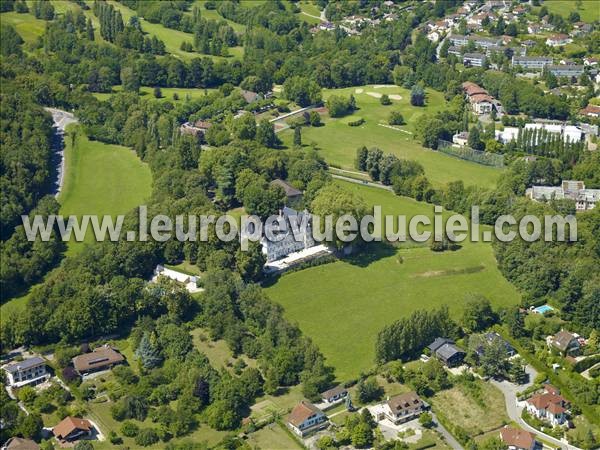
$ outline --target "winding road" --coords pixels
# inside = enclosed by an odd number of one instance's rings
[[[582,450],[577,447],[555,438],[536,429],[528,424],[522,419],[521,415],[523,407],[518,404],[517,397],[517,393],[526,389],[532,385],[537,373],[532,367],[528,365],[525,370],[529,376],[529,382],[523,385],[517,385],[505,380],[501,381],[491,380],[491,383],[499,389],[503,394],[505,398],[506,408],[509,418],[525,430],[538,435],[546,441],[564,450]]]

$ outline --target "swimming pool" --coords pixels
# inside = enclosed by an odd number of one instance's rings
[[[554,308],[549,305],[545,304],[537,307],[533,309],[534,312],[542,315],[546,313],[554,310]]]

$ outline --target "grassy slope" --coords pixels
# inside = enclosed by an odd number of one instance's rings
[[[455,158],[422,147],[414,138],[415,129],[414,124],[417,118],[423,114],[442,110],[445,106],[443,94],[428,89],[428,100],[426,108],[412,107],[409,102],[410,94],[408,90],[396,86],[376,89],[368,86],[355,88],[349,88],[324,91],[324,99],[333,94],[354,95],[359,109],[352,116],[339,119],[324,118],[325,126],[316,128],[306,127],[302,129],[303,144],[316,143],[323,156],[330,164],[353,170],[356,149],[362,145],[379,147],[386,153],[392,153],[402,158],[417,160],[423,165],[427,176],[435,186],[440,186],[450,181],[463,180],[466,185],[477,185],[483,187],[493,187],[502,171]],[[387,124],[388,115],[394,110],[400,111],[403,115],[407,125],[400,127],[404,132],[387,128],[378,124]],[[382,106],[378,99],[366,94],[369,92],[402,95],[402,100],[394,100],[392,105]],[[286,130],[279,135],[287,145],[291,145],[293,137],[293,130]],[[365,118],[366,123],[358,127],[349,127],[346,122],[357,117]],[[356,93],[356,89],[363,89],[363,93]]]
[[[3,26],[7,24],[13,25],[18,33],[26,43],[31,43],[33,42],[44,33],[45,27],[45,21],[36,18],[30,14],[19,14],[15,12],[8,12],[0,14],[0,25]]]
[[[333,367],[339,380],[351,379],[374,364],[374,346],[377,334],[383,326],[420,309],[431,309],[447,303],[455,317],[463,310],[465,292],[481,293],[489,298],[496,307],[518,303],[519,297],[517,291],[498,271],[491,246],[484,243],[465,243],[461,249],[454,252],[434,253],[426,246],[407,248],[390,251],[374,244],[370,252],[355,258],[303,270],[285,275],[267,290],[269,297],[284,307],[288,319],[298,323],[303,332],[313,339]],[[349,189],[357,190],[367,203],[382,205],[383,214],[432,214],[433,207],[377,189],[341,182]],[[473,273],[447,272],[473,268]],[[403,262],[398,262],[398,255],[402,256]]]
[[[180,48],[182,42],[193,42],[193,34],[167,28],[160,24],[151,23],[140,17],[140,22],[142,30],[153,36],[155,36],[164,42],[167,53],[171,54],[182,59],[187,60],[197,57],[205,56],[209,56],[213,58],[221,58],[208,55],[203,55],[193,52],[193,53],[182,51]],[[124,22],[128,22],[131,17],[137,13],[122,4],[111,0],[110,3],[121,12]],[[229,48],[230,54],[235,57],[241,57],[244,50],[240,47]]]
[[[552,0],[543,2],[543,5],[547,7],[549,12],[559,14],[566,18],[571,12],[575,11],[579,12],[582,21],[589,22],[600,21],[600,3],[596,0],[585,0],[581,2],[581,9],[577,9],[577,3],[573,0]]]
[[[77,135],[75,147],[71,149],[69,136],[67,137],[66,160],[66,175],[65,184],[59,198],[61,205],[61,215],[75,215],[92,214],[101,215],[108,214],[113,215],[124,214],[136,206],[141,204],[149,197],[151,190],[151,175],[149,167],[139,159],[131,149],[115,145],[109,145],[96,141],[90,141],[80,130]],[[82,244],[71,241],[67,254],[73,254],[82,249]],[[86,236],[86,241],[91,243],[93,236],[88,232]]]

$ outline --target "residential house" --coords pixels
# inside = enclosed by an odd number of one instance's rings
[[[565,355],[569,355],[573,356],[579,353],[581,346],[580,340],[578,335],[569,332],[564,330],[562,330],[549,338],[549,346],[554,349],[558,350],[561,354]]]
[[[461,48],[457,46],[450,46],[448,49],[448,54],[451,55],[461,56]]]
[[[202,288],[198,287],[199,277],[171,269],[159,264],[154,270],[154,274],[150,282],[155,284],[161,277],[165,277],[184,285],[187,291],[191,293],[196,293],[202,291]]]
[[[434,342],[427,347],[430,349],[432,355],[449,367],[454,367],[460,365],[466,355],[466,353],[455,345],[454,341],[446,338],[436,338]]]
[[[448,38],[452,45],[460,47],[465,46],[468,44],[469,40],[468,36],[455,34],[451,34]]]
[[[552,58],[547,57],[525,56],[518,57],[513,55],[511,63],[513,67],[517,66],[521,67],[525,69],[542,70],[545,66],[553,64]]]
[[[68,416],[53,428],[52,431],[57,440],[62,444],[71,443],[78,440],[92,437],[95,430],[91,422],[85,419]]]
[[[477,114],[481,115],[486,114],[490,114],[494,107],[494,99],[487,94],[477,94],[469,98],[471,103],[473,111]]]
[[[542,420],[548,421],[553,426],[561,425],[565,423],[567,419],[567,414],[568,401],[554,391],[545,389],[542,393],[537,393],[528,399],[526,401],[526,408],[529,413]]]
[[[321,393],[321,397],[323,401],[329,403],[333,403],[342,399],[346,397],[348,393],[347,389],[340,385]]]
[[[17,388],[28,385],[36,385],[42,383],[51,377],[47,370],[46,363],[44,359],[38,356],[20,361],[16,361],[3,366],[3,370],[6,372],[8,385]]]
[[[528,25],[527,30],[529,34],[533,34],[533,35],[541,33],[541,29],[542,30],[540,25],[535,23],[532,23]]]
[[[280,179],[276,179],[270,182],[270,186],[277,186],[282,188],[286,195],[287,200],[286,204],[289,205],[295,204],[302,200],[303,195],[302,191],[299,190],[290,184],[286,181]]]
[[[245,101],[249,104],[258,101],[262,99],[262,96],[258,93],[251,91],[245,90],[241,90],[241,94]]]
[[[312,218],[311,214],[306,210],[299,212],[287,206],[281,211],[280,216],[284,219],[287,229],[280,231],[277,235],[277,239],[268,239],[266,235],[261,241],[262,245],[262,250],[267,258],[267,262],[272,262],[284,258],[292,253],[307,249],[316,245],[312,234],[312,230],[311,226]]]
[[[594,57],[585,57],[583,60],[584,65],[587,66],[594,66],[598,65],[599,61],[599,59]]]
[[[415,392],[410,392],[389,398],[388,398],[386,402],[369,409],[377,422],[387,419],[395,424],[404,423],[417,417],[425,410],[427,406]]]
[[[535,440],[535,434],[516,428],[506,426],[500,430],[500,438],[507,446],[508,450],[534,450],[541,445]]]
[[[465,53],[463,56],[463,64],[466,66],[478,67],[482,67],[483,66],[486,59],[486,55],[481,53]]]
[[[40,446],[32,440],[18,437],[13,437],[6,441],[0,450],[39,450]]]
[[[504,347],[506,351],[507,356],[510,357],[514,356],[516,354],[516,350],[505,340],[496,332],[490,332],[483,335],[488,344],[491,344],[496,342],[500,342]],[[485,350],[483,346],[479,346],[475,351],[478,356],[482,356]]]
[[[467,131],[463,131],[454,135],[453,134],[452,142],[462,147],[467,146],[469,133]]]
[[[555,47],[560,46],[562,46],[568,44],[572,42],[572,40],[568,35],[564,34],[557,34],[547,38],[546,43],[547,45]]]
[[[551,73],[557,77],[567,77],[571,78],[575,77],[576,78],[581,76],[584,72],[584,65],[577,65],[571,64],[573,65],[548,65],[547,68]]]
[[[525,40],[521,42],[521,46],[526,48],[530,47],[534,47],[536,44],[536,42],[532,40]]]
[[[563,180],[560,186],[534,186],[526,190],[526,196],[535,201],[548,201],[552,199],[568,199],[576,201],[576,211],[585,211],[593,209],[600,200],[600,189],[586,189],[583,181]]]
[[[324,428],[329,424],[325,414],[308,401],[301,401],[291,412],[287,419],[287,425],[294,433],[301,437],[303,437],[314,431]]]
[[[478,36],[470,36],[468,41],[473,41],[476,45],[485,49],[489,48],[490,47],[497,47],[502,46],[503,42],[502,39],[482,37]]]
[[[600,106],[589,104],[585,107],[585,108],[581,109],[579,113],[582,115],[592,118],[596,118],[600,117]]]
[[[200,120],[194,122],[186,122],[180,126],[180,133],[185,134],[192,135],[199,138],[203,137],[206,132],[212,127],[212,123]]]
[[[82,354],[77,356],[72,359],[73,365],[75,369],[80,375],[109,369],[116,365],[124,362],[125,358],[108,344],[103,346],[95,348],[92,352]]]

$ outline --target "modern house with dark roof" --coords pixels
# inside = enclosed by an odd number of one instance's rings
[[[345,398],[348,394],[347,389],[340,385],[321,393],[321,397],[325,402],[329,403],[333,403],[340,400]]]
[[[580,352],[581,345],[579,341],[579,336],[569,332],[565,330],[561,330],[549,339],[549,343],[550,347],[558,351],[565,356],[568,355],[573,356]]]
[[[77,356],[72,359],[73,365],[76,371],[81,375],[102,370],[106,370],[111,368],[115,365],[119,364],[125,361],[125,358],[117,351],[108,345],[104,345],[95,349],[91,352],[82,354]]]
[[[490,332],[483,335],[488,344],[491,344],[497,342],[501,342],[504,346],[506,350],[507,356],[510,357],[515,356],[516,352],[514,348],[496,332]],[[482,356],[485,350],[483,346],[479,346],[475,351],[478,356]]]
[[[47,372],[45,360],[38,356],[20,361],[16,361],[3,366],[3,370],[6,372],[8,385],[12,387],[20,387],[28,385],[36,385],[41,383],[50,378],[50,374]]]
[[[328,425],[328,420],[325,414],[311,403],[303,400],[291,412],[287,419],[287,425],[294,433],[301,437],[303,437],[314,431],[324,428]]]
[[[432,355],[442,362],[448,367],[454,367],[460,365],[466,355],[466,353],[455,345],[454,341],[446,338],[438,338],[428,347],[431,351]]]

